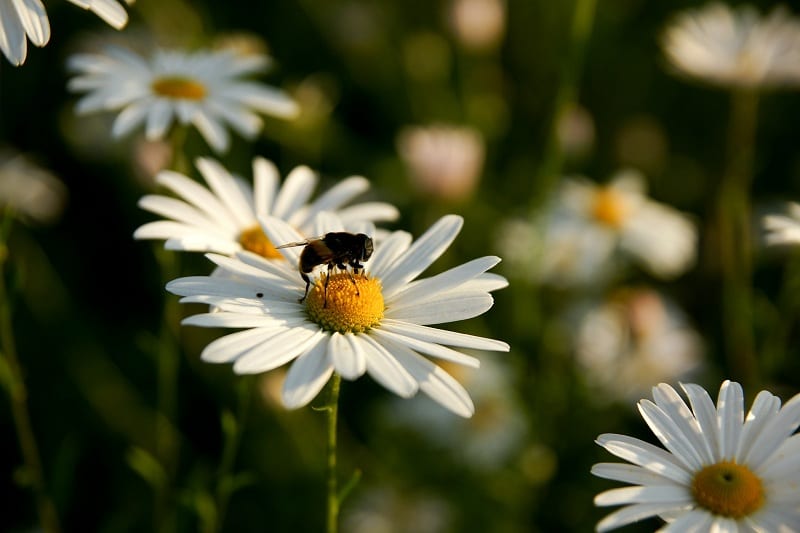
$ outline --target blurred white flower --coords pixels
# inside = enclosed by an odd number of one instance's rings
[[[27,39],[36,46],[41,47],[49,42],[50,34],[49,20],[43,3],[39,0],[0,0],[0,48],[10,63],[16,66],[23,64],[27,56]],[[121,29],[127,24],[128,18],[127,13],[121,4],[115,0],[68,0],[69,2],[94,13],[114,28]],[[126,0],[129,5],[135,0]]]
[[[427,397],[410,402],[394,401],[388,406],[385,419],[396,425],[412,428],[435,444],[447,449],[448,456],[462,459],[465,464],[478,468],[491,469],[500,467],[522,448],[527,431],[526,417],[515,395],[515,390],[509,369],[495,355],[486,353],[481,356],[481,369],[465,368],[443,363],[449,372],[471,392],[475,406],[475,414],[469,419],[451,417],[445,409],[437,408]]]
[[[768,245],[800,244],[800,204],[793,202],[789,202],[786,214],[776,213],[769,214],[763,217],[763,224],[766,231],[765,238]]]
[[[54,222],[61,214],[66,202],[67,190],[63,183],[50,172],[35,164],[24,155],[8,151],[0,152],[0,205],[11,208],[17,216],[26,221],[42,224],[48,224]]]
[[[450,10],[451,26],[458,41],[465,48],[471,50],[484,50],[496,48],[504,37],[506,22],[506,5],[504,0],[452,0]]]
[[[173,171],[161,171],[156,177],[156,182],[178,195],[180,199],[164,195],[146,195],[140,199],[139,206],[166,219],[144,224],[135,231],[134,238],[165,240],[165,247],[172,250],[213,252],[231,255],[244,249],[267,258],[283,258],[259,226],[259,218],[274,216],[288,222],[305,238],[315,237],[313,222],[316,215],[323,211],[336,213],[345,224],[392,221],[400,215],[394,206],[380,202],[365,202],[348,205],[355,198],[369,189],[369,181],[364,177],[352,176],[343,180],[309,204],[319,178],[312,170],[305,166],[298,166],[289,173],[282,185],[279,173],[273,163],[261,157],[253,159],[253,185],[234,175],[217,161],[209,158],[199,158],[195,164],[210,188],[205,188],[187,176]]]
[[[771,87],[789,85],[800,86],[800,20],[790,14],[785,7],[777,7],[762,18],[752,6],[744,5],[735,9],[721,3],[713,3],[704,7],[687,11],[678,15],[664,33],[662,43],[666,56],[677,71],[685,75],[722,86],[755,87]]]
[[[693,265],[696,257],[697,228],[690,218],[669,206],[651,200],[646,196],[644,176],[635,171],[627,170],[618,173],[608,185],[598,185],[581,178],[566,178],[556,196],[554,204],[545,217],[544,235],[540,244],[540,276],[543,281],[562,286],[594,282],[613,272],[618,255],[634,260],[652,274],[660,278],[667,279],[680,275]]]
[[[359,487],[358,493],[342,512],[342,520],[343,530],[352,533],[437,533],[451,530],[453,526],[454,511],[447,500],[438,495],[416,491],[404,492],[391,486],[374,486],[370,487]]]
[[[481,133],[472,128],[446,125],[435,125],[426,127],[406,127],[399,133],[397,141],[398,152],[408,167],[413,186],[423,194],[450,201],[459,201],[468,198],[474,191],[483,168],[485,153],[485,146]]]
[[[745,414],[743,390],[737,382],[724,381],[719,391],[716,407],[707,391],[695,384],[683,384],[682,388],[689,400],[688,405],[672,387],[663,383],[653,388],[653,401],[642,399],[638,405],[642,417],[664,448],[658,447],[636,438],[618,434],[602,434],[595,442],[627,463],[599,463],[592,466],[592,475],[621,482],[626,486],[605,491],[594,497],[597,506],[624,506],[607,516],[597,524],[597,531],[604,532],[652,517],[660,517],[668,523],[658,531],[689,532],[764,532],[787,533],[800,531],[800,492],[797,487],[800,476],[800,438],[795,432],[800,424],[800,393],[781,406],[781,399],[765,390],[757,394],[749,411]]]
[[[226,124],[246,138],[253,138],[263,128],[263,121],[258,113],[293,119],[300,111],[297,105],[284,91],[241,77],[266,70],[270,63],[269,57],[261,55],[241,55],[230,50],[189,52],[159,50],[149,59],[144,59],[131,51],[117,47],[110,47],[105,54],[77,54],[70,57],[67,67],[76,74],[67,85],[71,91],[88,93],[76,104],[76,112],[80,114],[102,111],[121,110],[112,127],[112,137],[123,137],[144,122],[147,140],[163,139],[174,121],[195,127],[216,152],[226,152],[231,142]]]
[[[576,358],[587,382],[613,398],[625,400],[639,397],[654,384],[662,381],[671,382],[686,377],[701,364],[703,350],[701,337],[689,324],[685,315],[675,304],[664,296],[649,288],[627,288],[614,291],[604,300],[582,308],[577,314],[577,330],[575,338]]]

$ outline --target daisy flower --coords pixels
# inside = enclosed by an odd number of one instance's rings
[[[776,213],[767,215],[763,217],[763,224],[766,231],[766,242],[770,245],[796,244],[800,243],[800,204],[791,201],[788,205],[788,211],[785,215]]]
[[[641,400],[638,406],[643,418],[666,450],[632,437],[607,433],[598,437],[597,443],[613,454],[633,464],[601,463],[593,466],[592,473],[596,476],[632,484],[626,487],[609,490],[595,497],[597,506],[626,505],[597,523],[597,531],[606,531],[657,515],[668,522],[661,531],[708,531],[736,533],[740,531],[787,532],[800,530],[800,435],[794,434],[800,422],[800,393],[782,407],[780,398],[764,390],[757,395],[749,412],[745,417],[742,387],[738,383],[726,381],[721,386],[716,406],[706,391],[698,385],[684,384],[682,388],[689,399],[691,410],[675,390],[663,383],[653,388],[653,401]]]
[[[134,238],[165,240],[165,247],[172,250],[213,252],[228,255],[247,250],[270,259],[283,258],[261,229],[257,218],[268,216],[279,218],[294,227],[304,238],[313,236],[313,218],[321,212],[335,210],[344,223],[351,224],[361,221],[376,222],[394,220],[400,215],[395,207],[382,202],[365,202],[343,207],[368,189],[370,184],[364,177],[352,176],[342,181],[308,204],[319,178],[307,166],[300,166],[291,171],[281,186],[278,169],[265,158],[257,157],[253,160],[253,185],[227,171],[218,161],[208,158],[199,158],[195,164],[210,188],[204,187],[185,175],[172,171],[161,171],[156,177],[156,182],[178,196],[146,195],[139,200],[139,207],[168,219],[145,223],[135,231]]]
[[[245,374],[266,372],[293,361],[283,385],[282,400],[287,408],[303,407],[313,399],[335,371],[345,379],[354,380],[366,373],[395,394],[408,399],[420,390],[456,414],[469,418],[475,410],[472,401],[462,385],[427,357],[474,367],[480,366],[478,359],[452,348],[507,351],[509,345],[500,341],[429,326],[468,319],[484,313],[494,304],[490,291],[506,286],[506,279],[486,272],[500,261],[497,257],[481,257],[429,278],[417,279],[451,244],[464,223],[460,216],[444,216],[414,243],[407,232],[398,231],[375,241],[374,252],[361,273],[336,272],[318,277],[302,303],[297,300],[304,295],[305,283],[292,265],[298,265],[300,247],[281,248],[288,262],[269,261],[245,251],[230,257],[212,254],[207,256],[228,275],[180,278],[166,285],[169,291],[184,297],[181,301],[211,304],[215,311],[186,318],[184,324],[208,327],[223,327],[243,329],[211,342],[202,352],[203,361],[233,364],[234,373]],[[271,241],[285,243],[303,240],[303,236],[280,218],[263,217],[261,226]],[[336,216],[324,212],[316,220],[316,235],[346,228]]]
[[[645,287],[627,287],[614,290],[602,300],[585,306],[576,313],[570,314],[569,327],[570,334],[574,339],[577,361],[587,381],[602,391],[604,396],[620,399],[638,398],[655,383],[683,377],[697,368],[702,359],[702,343],[700,335],[688,322],[687,318],[674,302],[652,289]]]
[[[188,52],[157,50],[150,59],[145,59],[128,50],[110,47],[105,54],[76,54],[69,59],[67,67],[77,75],[69,81],[68,88],[75,92],[88,93],[76,104],[76,112],[82,114],[103,111],[121,110],[112,127],[112,136],[119,139],[143,123],[148,141],[163,138],[174,121],[195,127],[215,151],[224,152],[229,149],[230,139],[226,124],[246,138],[253,138],[263,127],[262,113],[283,118],[294,118],[300,110],[293,100],[280,90],[241,77],[264,71],[271,64],[267,56],[255,54],[244,56],[229,50]]]
[[[11,0],[0,0],[0,48],[10,63],[16,66],[23,64],[27,56],[27,39],[36,46],[43,47],[50,39],[50,27],[48,17],[43,4],[40,0],[29,0],[25,1]],[[114,28],[121,29],[127,24],[128,18],[127,13],[120,3],[115,0],[67,0],[82,8],[93,12]],[[127,0],[127,4],[133,3],[133,0]]]
[[[800,84],[800,21],[783,7],[777,7],[765,17],[761,17],[752,6],[741,6],[735,9],[721,3],[714,3],[680,14],[665,31],[662,42],[666,57],[679,73],[724,87],[769,87]]]
[[[687,270],[695,262],[697,233],[694,223],[685,215],[669,206],[653,201],[647,197],[644,177],[636,171],[629,170],[618,173],[608,185],[598,185],[581,178],[566,178],[557,194],[554,207],[546,215],[545,232],[540,245],[541,268],[540,276],[543,280],[558,285],[568,285],[592,282],[609,275],[618,255],[634,260],[652,274],[663,279],[673,278]]]
[[[449,201],[460,201],[470,197],[476,188],[483,168],[485,153],[485,144],[480,132],[472,128],[446,125],[436,125],[425,127],[406,127],[399,133],[397,141],[398,152],[409,169],[412,184],[420,193]]]
[[[54,223],[62,213],[67,199],[67,189],[60,179],[50,172],[37,164],[27,156],[10,149],[2,149],[0,153],[0,207],[9,208],[24,221],[45,224]]]

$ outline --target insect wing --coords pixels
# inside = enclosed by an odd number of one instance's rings
[[[276,249],[280,249],[292,247],[303,246],[310,244],[314,241],[322,240],[325,237],[323,236],[317,237],[307,239],[303,241],[299,241],[287,243],[281,245],[276,247]]]

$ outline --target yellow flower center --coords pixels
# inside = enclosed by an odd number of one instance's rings
[[[381,282],[377,279],[361,274],[351,276],[347,273],[332,274],[327,282],[327,297],[325,286],[328,278],[326,274],[321,275],[310,290],[306,299],[306,307],[310,318],[324,329],[344,333],[363,333],[379,323],[385,310]]]
[[[196,100],[202,100],[206,95],[206,87],[199,82],[189,78],[177,77],[165,77],[154,80],[151,87],[157,95],[175,99]]]
[[[621,194],[609,187],[603,187],[595,195],[594,202],[592,208],[592,216],[600,223],[616,228],[620,228],[623,224],[627,215],[627,207]]]
[[[714,514],[735,519],[739,519],[752,514],[760,508],[764,502],[764,492],[761,480],[746,466],[732,462],[724,461],[705,467],[695,474],[691,487],[692,493],[697,504]]]
[[[239,243],[244,249],[269,259],[279,259],[283,257],[277,250],[262,230],[260,226],[256,226],[249,229],[242,231],[239,237]]]

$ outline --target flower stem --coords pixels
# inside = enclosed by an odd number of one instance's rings
[[[2,231],[0,238],[0,345],[2,349],[0,360],[2,367],[2,382],[9,395],[13,420],[24,463],[24,478],[34,492],[41,527],[47,533],[57,533],[61,530],[55,505],[46,489],[42,464],[38,446],[33,430],[27,402],[28,393],[16,350],[13,327],[11,298],[6,283],[5,268],[8,258],[8,239],[11,223],[11,213],[7,211],[4,217]]]
[[[338,402],[341,380],[339,374],[334,372],[330,384],[330,392],[329,401],[326,407],[327,433],[327,510],[326,533],[338,533],[338,519],[340,503],[336,471],[337,467],[337,430]]]
[[[557,182],[563,168],[564,156],[559,131],[564,118],[576,104],[585,54],[593,24],[597,0],[576,0],[571,22],[569,43],[563,61],[553,106],[553,113],[542,163],[532,197],[536,203],[543,201]]]
[[[720,264],[722,280],[722,325],[729,370],[734,378],[749,388],[759,385],[758,368],[755,353],[754,322],[752,279],[752,249],[750,188],[753,171],[758,108],[758,92],[754,90],[739,90],[732,93],[727,168],[720,187],[718,214]]]

